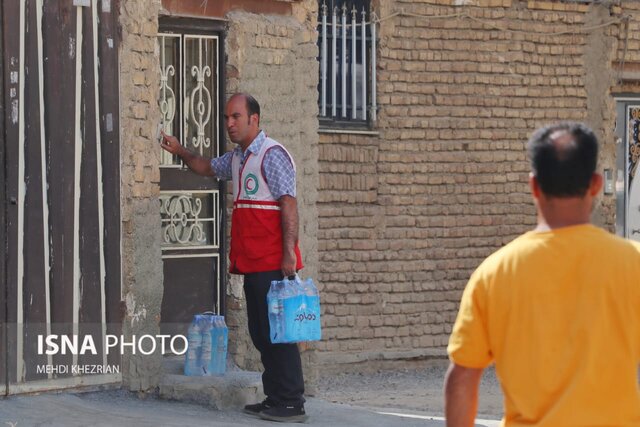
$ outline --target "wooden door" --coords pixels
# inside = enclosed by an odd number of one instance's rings
[[[2,357],[6,358],[7,371],[3,372],[8,394],[121,381],[118,354],[107,356],[102,348],[106,333],[119,334],[120,269],[120,236],[118,70],[117,0],[4,0],[2,4],[2,74],[4,82],[4,145],[0,146],[4,160],[6,191],[1,198],[5,235],[1,236],[5,246],[6,292],[1,295],[6,312],[1,320],[7,332]],[[97,354],[46,353],[45,338],[53,335],[92,336],[97,348]],[[100,369],[73,369],[80,366],[104,367]],[[110,374],[102,374],[108,365]]]

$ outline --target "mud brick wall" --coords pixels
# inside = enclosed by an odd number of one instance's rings
[[[131,342],[132,335],[159,334],[159,325],[163,283],[159,203],[159,171],[160,155],[157,144],[154,139],[155,125],[160,119],[157,99],[159,83],[159,65],[156,43],[158,11],[160,7],[160,0],[121,0],[120,23],[122,30],[122,40],[120,53],[121,151],[122,230],[123,308],[124,312],[123,329],[127,342]],[[142,356],[138,354],[123,357],[123,381],[128,388],[135,391],[146,391],[156,387],[161,373],[161,355]]]
[[[461,294],[470,274],[487,255],[535,225],[535,213],[527,184],[529,170],[524,144],[535,127],[561,120],[584,121],[595,130],[603,143],[599,169],[615,169],[615,147],[613,136],[615,105],[612,93],[633,89],[633,83],[618,84],[616,66],[624,52],[624,15],[633,15],[626,59],[638,61],[638,3],[632,2],[591,4],[562,1],[473,0],[373,1],[374,9],[380,18],[378,60],[378,120],[370,135],[320,132],[320,185],[318,194],[320,278],[323,288],[323,340],[318,346],[319,360],[326,368],[340,371],[382,363],[446,357],[446,346]],[[615,196],[602,196],[594,213],[595,222],[613,231],[615,221]]]

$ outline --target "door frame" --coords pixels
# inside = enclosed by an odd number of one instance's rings
[[[616,125],[615,129],[616,145],[616,234],[622,237],[629,238],[628,221],[629,197],[628,166],[628,150],[629,142],[627,138],[627,110],[630,105],[635,105],[640,106],[640,94],[623,94],[613,97],[616,104]],[[619,179],[622,174],[622,180]]]
[[[220,41],[218,45],[220,62],[218,87],[220,99],[220,107],[218,111],[218,123],[222,124],[217,128],[217,137],[220,142],[219,156],[225,152],[224,108],[226,100],[226,54],[225,47],[228,23],[220,18],[168,16],[160,15],[158,22],[158,33],[175,33],[185,35],[216,35]],[[226,298],[228,262],[226,255],[227,251],[227,223],[228,219],[226,181],[220,179],[214,188],[218,190],[220,196],[219,201],[220,215],[219,238],[219,293],[217,302],[220,315],[226,316]]]
[[[5,110],[4,87],[5,83],[4,62],[4,55],[0,53],[0,179],[0,245],[2,245],[2,254],[0,257],[0,294],[3,298],[3,302],[0,306],[0,348],[5,349],[0,351],[0,391],[0,395],[6,396],[8,393],[8,362],[7,353],[8,349],[7,332],[7,312],[8,302],[7,281],[6,258],[8,252],[6,234],[6,187],[7,183],[6,174],[5,143]],[[4,16],[3,12],[4,6],[4,1],[0,5],[0,51],[4,52]]]

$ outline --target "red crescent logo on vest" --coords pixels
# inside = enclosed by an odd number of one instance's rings
[[[249,173],[245,178],[244,183],[244,188],[245,192],[247,195],[251,195],[255,194],[258,190],[258,186],[259,188],[257,177],[253,174]]]

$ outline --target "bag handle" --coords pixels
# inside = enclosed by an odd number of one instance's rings
[[[297,273],[293,274],[295,275],[290,275],[284,278],[283,281],[287,281],[292,282],[296,284],[301,284],[302,282],[302,281]]]

